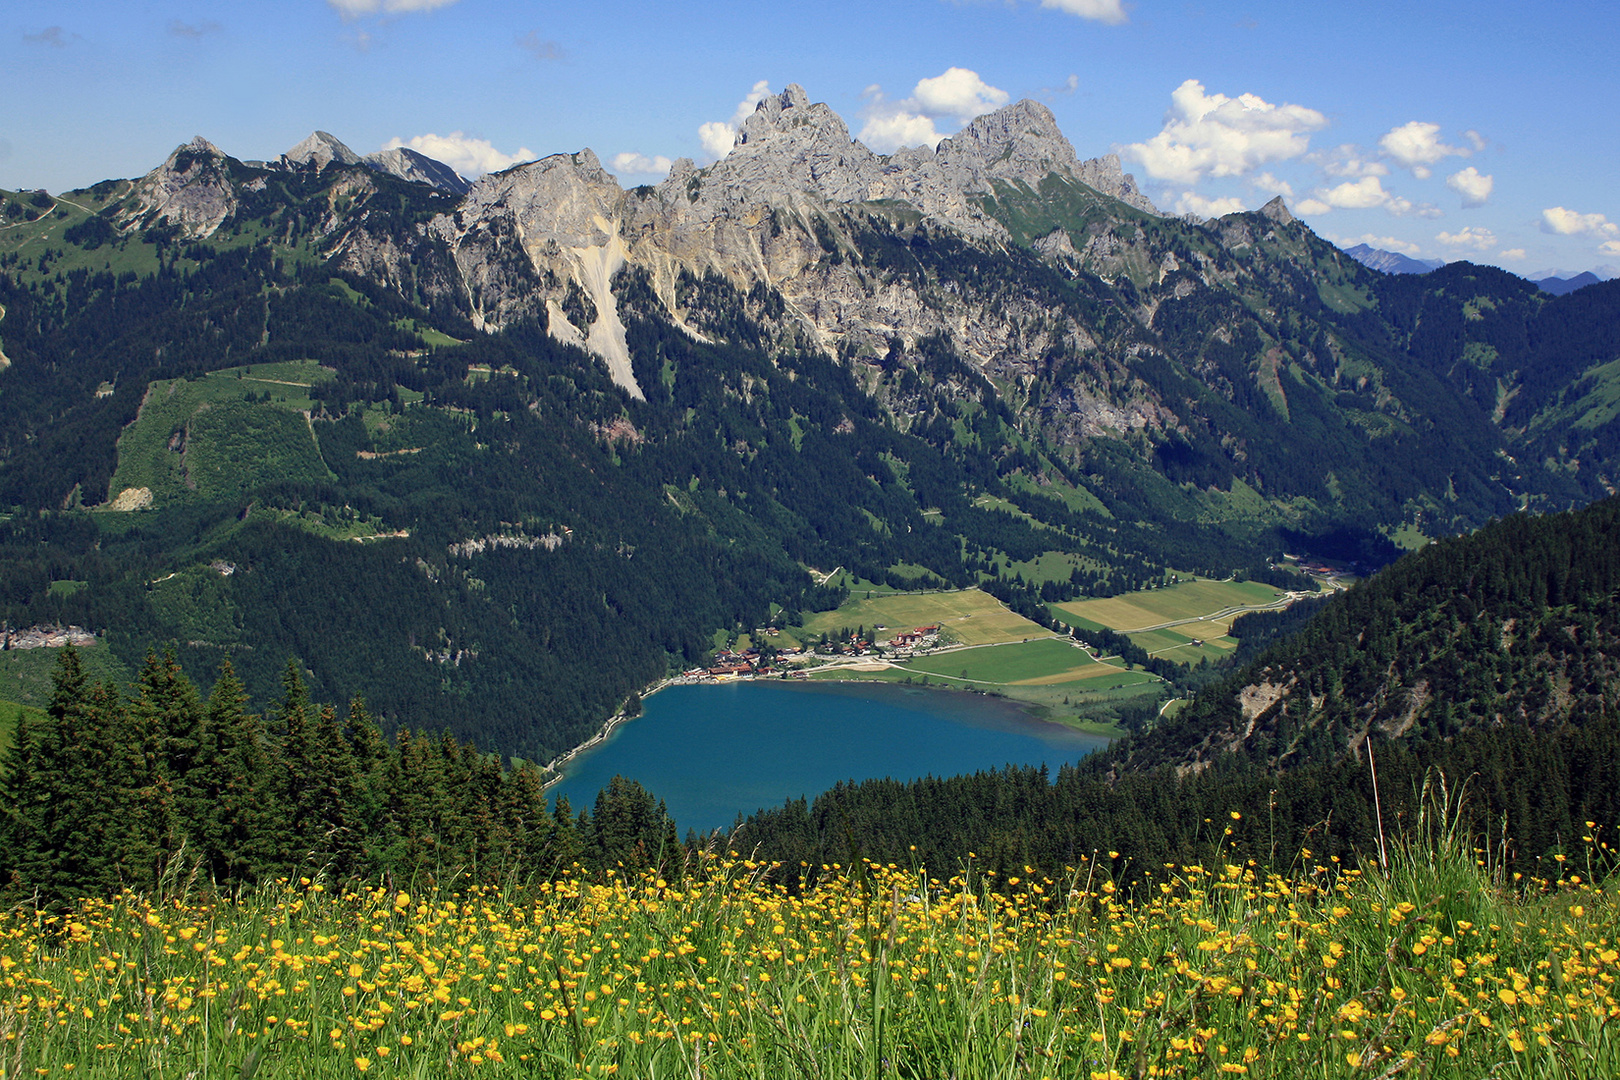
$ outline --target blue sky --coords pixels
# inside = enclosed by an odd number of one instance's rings
[[[1025,96],[1045,101],[1082,157],[1117,151],[1160,208],[1210,214],[1260,205],[1277,192],[1320,233],[1347,246],[1361,240],[1423,258],[1468,258],[1522,272],[1620,265],[1620,61],[1620,5],[1607,2],[1221,2],[1217,0],[924,0],[651,4],[642,2],[522,3],[511,0],[253,0],[229,4],[156,0],[9,0],[0,16],[0,187],[61,190],[143,173],[198,133],[238,158],[272,158],[319,127],[364,153],[405,142],[472,174],[534,156],[589,147],[628,183],[651,182],[673,157],[710,161],[723,150],[740,106],[760,91],[798,82],[879,150],[951,134],[976,113]]]

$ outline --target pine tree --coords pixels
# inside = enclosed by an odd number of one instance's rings
[[[76,650],[69,645],[59,659],[48,717],[33,750],[29,791],[24,797],[23,817],[32,827],[15,856],[23,887],[50,904],[62,903],[83,896],[114,892],[126,874],[118,844],[128,816],[127,771],[115,767],[115,745],[121,705],[116,688],[108,684],[90,689]]]
[[[19,715],[12,742],[0,764],[0,895],[21,892],[23,887],[23,865],[29,861],[28,855],[39,842],[40,823],[34,798],[34,730],[24,709]]]
[[[229,662],[224,660],[207,703],[201,744],[197,788],[205,810],[199,814],[193,829],[216,882],[246,884],[273,875],[279,868],[285,823],[271,771],[274,757],[259,717],[246,711],[247,694]]]
[[[289,658],[283,673],[283,697],[274,715],[271,728],[280,745],[280,753],[275,772],[276,778],[275,791],[286,819],[280,854],[281,862],[288,872],[307,866],[318,856],[324,824],[320,815],[326,794],[321,791],[315,729],[311,714],[311,703],[296,660]]]
[[[136,684],[140,695],[126,710],[115,740],[122,782],[127,786],[132,811],[119,842],[126,846],[126,857],[132,866],[148,866],[145,876],[155,882],[171,860],[181,856],[202,805],[197,786],[204,712],[194,687],[181,670],[172,645],[161,656],[149,652]]]

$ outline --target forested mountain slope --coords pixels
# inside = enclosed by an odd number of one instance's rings
[[[682,161],[658,187],[623,190],[588,151],[550,156],[448,191],[333,152],[327,135],[274,163],[244,162],[195,139],[146,176],[58,196],[0,193],[0,485],[0,616],[14,627],[53,619],[93,627],[133,669],[151,643],[175,640],[185,670],[204,682],[227,654],[256,698],[268,701],[291,654],[323,700],[363,693],[387,724],[446,725],[485,744],[544,758],[577,741],[634,688],[702,657],[716,628],[748,628],[835,601],[806,570],[842,567],[895,584],[990,582],[1023,611],[1055,596],[1143,587],[1172,569],[1229,573],[1288,551],[1394,554],[1384,535],[1404,524],[1446,536],[1522,507],[1574,507],[1609,492],[1616,471],[1615,346],[1620,289],[1600,285],[1557,299],[1500,272],[1458,263],[1421,278],[1377,275],[1315,236],[1280,203],[1206,222],[1160,216],[1111,157],[1081,161],[1041,106],[1025,101],[981,118],[937,149],[872,155],[826,107],[793,87],[763,102],[730,155],[704,170]],[[1009,571],[1051,550],[1081,557],[1067,582],[1026,582]]]
[[[1517,515],[1491,524],[1471,536],[1438,542],[1405,558],[1324,606],[1302,629],[1205,693],[1172,720],[1115,752],[1115,768],[1136,769],[1164,764],[1201,771],[1228,754],[1280,769],[1347,755],[1359,761],[1368,738],[1424,743],[1473,729],[1553,729],[1613,714],[1620,705],[1620,500],[1610,498],[1578,512],[1544,516]]]
[[[1014,768],[962,777],[852,784],[754,815],[735,831],[732,843],[790,863],[919,858],[932,868],[977,856],[983,867],[1016,874],[1024,864],[1050,869],[1099,851],[1124,852],[1137,874],[1171,862],[1202,861],[1214,847],[1275,865],[1307,847],[1321,857],[1368,859],[1378,850],[1380,805],[1387,837],[1411,826],[1428,785],[1446,785],[1456,821],[1522,873],[1546,873],[1536,862],[1574,850],[1587,821],[1610,822],[1620,810],[1620,703],[1616,702],[1620,627],[1620,500],[1609,499],[1577,512],[1500,520],[1468,537],[1438,542],[1327,601],[1306,625],[1158,726],[1057,772]]]

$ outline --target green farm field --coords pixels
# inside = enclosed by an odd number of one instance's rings
[[[1281,592],[1272,586],[1259,583],[1199,580],[1152,590],[1131,593],[1109,598],[1079,601],[1052,605],[1052,611],[1067,621],[1106,627],[1122,633],[1134,633],[1185,620],[1198,620],[1209,625],[1188,628],[1196,637],[1219,637],[1226,633],[1235,614],[1206,618],[1233,607],[1261,607],[1277,604]]]
[[[1085,649],[1058,639],[1045,638],[1026,642],[984,646],[919,657],[901,666],[906,671],[961,678],[976,682],[1003,684],[1042,683],[1079,680],[1121,670],[1095,661]]]
[[[950,592],[898,594],[886,596],[873,595],[872,599],[852,599],[833,611],[810,614],[805,617],[803,634],[807,637],[860,626],[884,625],[891,632],[918,626],[937,624],[957,642],[967,645],[997,644],[1051,636],[1046,629],[1014,613],[992,597],[976,588]]]

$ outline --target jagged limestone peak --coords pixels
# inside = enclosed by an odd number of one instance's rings
[[[1258,212],[1263,216],[1279,225],[1285,225],[1292,224],[1297,220],[1288,209],[1282,196],[1278,195],[1261,207]]]
[[[438,189],[456,194],[466,194],[472,183],[458,174],[449,166],[408,147],[400,146],[370,154],[361,159],[363,164],[377,171],[386,173],[407,181],[427,184]]]
[[[1073,173],[1078,163],[1073,147],[1060,131],[1050,110],[1044,105],[1029,99],[1023,99],[975,119],[954,136],[941,142],[936,153],[942,163],[981,171],[995,179],[1020,180],[1033,187],[1052,172]]]
[[[291,165],[307,165],[313,163],[318,171],[335,161],[341,165],[361,164],[362,158],[334,136],[324,131],[317,130],[281,156],[284,163]]]
[[[880,159],[871,150],[852,138],[845,122],[825,103],[811,103],[802,87],[792,83],[779,95],[766,96],[742,125],[731,153],[706,171],[704,184],[717,183],[723,187],[745,185],[755,199],[769,203],[794,203],[807,193],[835,202],[858,201],[869,197],[873,185],[881,175]]]
[[[126,225],[136,221],[177,225],[188,238],[201,238],[212,234],[235,210],[239,200],[230,178],[230,159],[206,138],[198,136],[176,148],[162,165],[148,173],[137,186],[131,211],[120,219]]]

